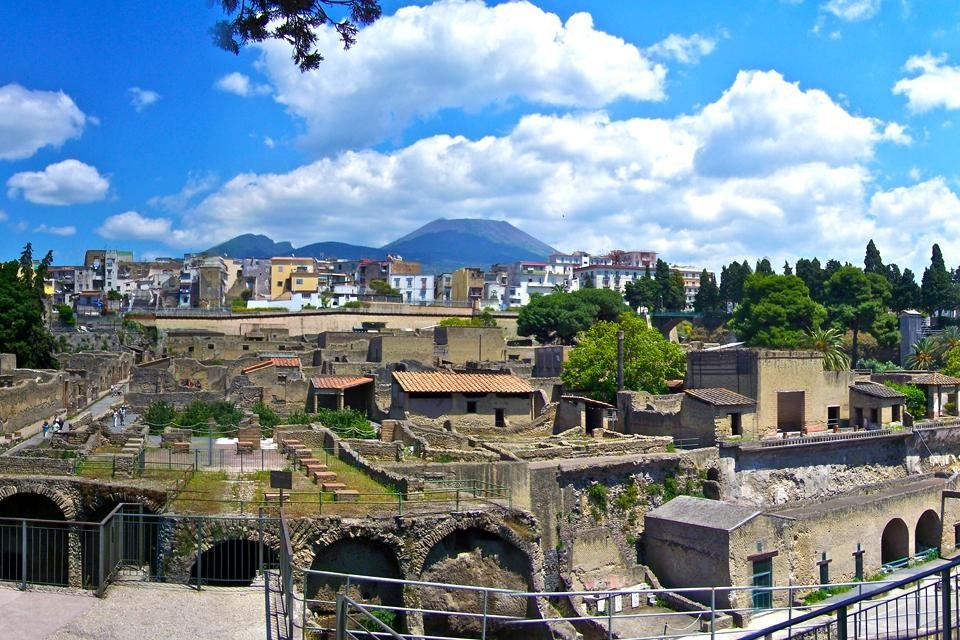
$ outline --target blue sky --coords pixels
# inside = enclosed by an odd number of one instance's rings
[[[58,263],[76,262],[89,247],[131,248],[138,256],[179,255],[249,231],[300,244],[326,239],[377,246],[439,216],[504,218],[561,250],[658,249],[668,260],[717,267],[728,260],[768,256],[778,264],[813,255],[861,261],[866,240],[875,238],[885,258],[916,268],[927,263],[931,242],[939,241],[951,266],[960,263],[960,187],[955,150],[960,142],[960,4],[938,0],[759,0],[755,2],[674,1],[493,3],[489,2],[384,3],[384,19],[361,33],[355,48],[344,53],[329,34],[320,39],[325,61],[317,71],[301,75],[280,42],[252,47],[237,57],[214,48],[207,32],[220,14],[202,0],[181,0],[160,5],[92,1],[55,3],[40,13],[26,3],[6,2],[0,85],[0,251],[12,257],[28,239],[39,249],[55,249]]]

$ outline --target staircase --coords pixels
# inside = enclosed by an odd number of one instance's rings
[[[299,466],[305,473],[307,477],[320,486],[323,492],[333,492],[335,501],[340,502],[355,502],[359,500],[359,491],[348,489],[346,484],[338,481],[338,475],[318,460],[310,449],[296,440],[288,439],[283,442],[284,450],[293,460],[295,466]]]

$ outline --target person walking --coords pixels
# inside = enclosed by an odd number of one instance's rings
[[[117,410],[113,408],[112,415],[112,421],[114,430],[117,430],[119,421],[119,415]]]
[[[42,425],[42,428],[43,438],[46,439],[48,438],[48,434],[50,427],[47,421],[45,420]]]

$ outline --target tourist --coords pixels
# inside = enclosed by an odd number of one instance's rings
[[[47,421],[45,420],[42,425],[42,428],[43,438],[46,439],[48,438],[48,434],[50,427]]]

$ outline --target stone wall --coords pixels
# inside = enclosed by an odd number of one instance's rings
[[[76,461],[72,458],[64,459],[28,456],[0,456],[0,474],[58,475],[72,475]]]
[[[0,387],[0,433],[9,434],[34,423],[61,413],[64,409],[64,398],[65,374],[58,372],[23,370],[17,370],[18,375],[13,387]]]

